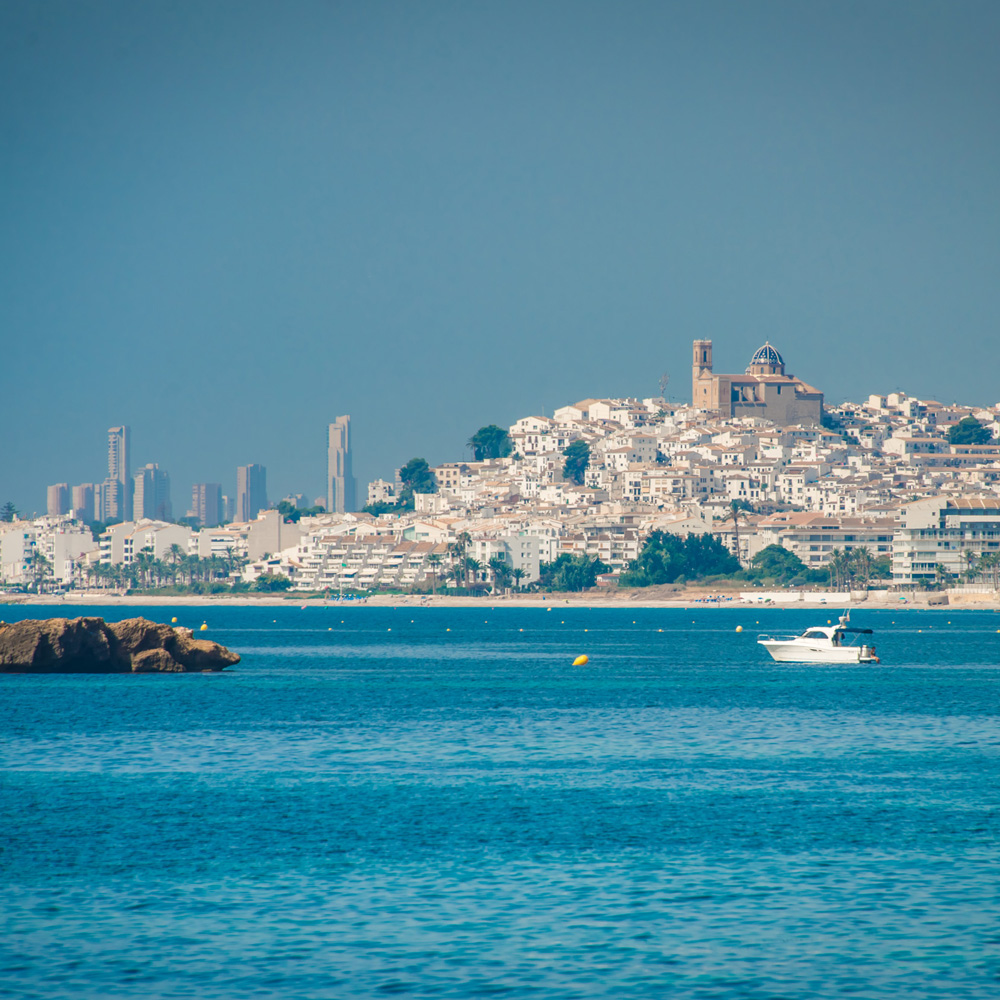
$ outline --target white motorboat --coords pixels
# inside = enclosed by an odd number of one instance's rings
[[[849,611],[838,618],[838,625],[812,626],[799,635],[775,636],[759,634],[757,642],[767,650],[775,661],[783,662],[844,663],[879,663],[874,646],[864,638],[873,635],[872,629],[849,627]]]

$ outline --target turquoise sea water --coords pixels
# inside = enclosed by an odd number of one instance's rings
[[[854,612],[854,623],[875,628],[881,667],[775,665],[754,642],[758,631],[796,631],[834,616],[832,611],[496,609],[267,608],[146,609],[149,618],[210,625],[207,635],[243,654],[243,662],[224,674],[172,676],[0,676],[0,997],[295,998],[385,997],[996,998],[1000,993],[1000,614],[954,610]],[[66,613],[64,609],[5,607],[6,620]],[[73,610],[119,619],[143,612],[131,609]]]

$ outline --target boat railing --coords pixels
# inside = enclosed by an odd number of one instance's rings
[[[796,634],[785,634],[775,635],[760,633],[757,638],[758,642],[766,641],[779,642],[785,642],[800,638],[800,635]]]

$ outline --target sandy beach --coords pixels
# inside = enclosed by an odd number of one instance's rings
[[[433,607],[452,608],[475,607],[502,607],[523,608],[557,606],[579,608],[625,609],[646,608],[775,608],[796,609],[850,607],[857,610],[899,608],[939,610],[974,608],[978,610],[1000,610],[1000,594],[971,594],[949,595],[947,603],[938,603],[944,595],[930,595],[933,603],[929,603],[926,595],[897,595],[846,602],[827,599],[776,599],[769,603],[741,599],[739,592],[715,592],[695,591],[656,593],[661,588],[648,588],[648,592],[633,590],[580,594],[551,593],[479,597],[440,595],[374,595],[363,600],[343,601],[315,597],[260,595],[179,595],[165,596],[123,595],[97,591],[54,595],[0,595],[0,604],[63,606],[69,611],[73,606],[181,606],[204,607],[216,606],[333,607]]]

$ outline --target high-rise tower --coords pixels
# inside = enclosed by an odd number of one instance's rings
[[[67,483],[60,483],[48,486],[47,493],[47,512],[49,516],[66,514],[70,509],[70,498],[69,487]]]
[[[356,510],[356,487],[352,471],[350,437],[350,415],[338,416],[328,428],[327,508],[329,512],[343,513]]]
[[[130,426],[110,427],[108,433],[108,477],[105,481],[103,494],[104,498],[103,509],[105,520],[130,520],[132,516],[132,481],[129,473],[131,457],[130,440]]]
[[[237,487],[235,521],[244,522],[254,519],[259,511],[267,508],[266,468],[258,463],[245,466],[238,467],[237,474]]]
[[[191,511],[202,527],[214,527],[221,523],[224,515],[221,490],[221,484],[215,483],[202,483],[193,485],[192,492]]]
[[[135,519],[146,518],[168,521],[172,518],[172,506],[170,498],[170,482],[168,474],[155,463],[149,463],[134,475],[133,512]]]

